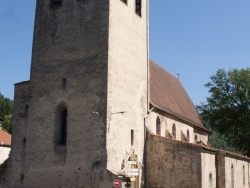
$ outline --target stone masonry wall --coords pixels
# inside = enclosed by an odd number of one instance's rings
[[[27,81],[23,82],[16,84],[15,83],[14,104],[13,111],[12,132],[12,136],[10,156],[8,160],[5,164],[7,168],[6,169],[5,174],[2,175],[3,179],[5,179],[5,183],[8,182],[8,186],[7,187],[18,185],[22,182],[22,175],[24,171],[24,163],[26,154],[25,149],[26,145],[27,127],[27,119],[29,111],[30,86],[29,82]]]
[[[249,169],[250,159],[240,155],[220,150],[213,148],[209,148],[177,141],[167,139],[158,136],[148,135],[146,146],[146,174],[147,180],[146,184],[148,188],[216,188],[249,188]]]
[[[202,188],[216,188],[217,177],[216,166],[216,153],[214,152],[210,152],[206,153],[202,152],[201,155],[201,159],[202,167],[201,165],[202,172],[201,174],[202,178],[201,183],[202,181]]]
[[[201,188],[201,173],[202,175],[201,166],[201,154],[200,149],[189,144],[170,140],[163,138],[149,135],[147,142],[146,165],[147,187],[150,188]]]
[[[31,75],[29,86],[28,114],[24,120],[16,115],[17,111],[15,107],[13,128],[14,132],[13,138],[16,139],[17,148],[14,143],[11,153],[10,171],[16,171],[15,175],[9,179],[9,183],[6,187],[42,188],[47,187],[53,188],[64,187],[70,188],[74,187],[81,188],[99,187],[104,188],[112,186],[113,176],[106,168],[107,161],[106,140],[107,83],[108,49],[109,0],[93,0],[89,1],[77,0],[64,0],[52,6],[51,0],[38,0],[37,3],[32,56]],[[67,109],[67,133],[66,138],[67,142],[65,146],[58,145],[56,135],[59,119],[59,113],[62,108]],[[23,133],[14,134],[19,131],[25,131],[25,147],[22,147],[23,139]],[[18,105],[22,103],[15,101]],[[22,94],[17,91],[17,95]]]
[[[240,160],[231,156],[225,156],[225,174],[226,184],[225,188],[232,188],[230,187],[239,188],[249,188],[249,176],[248,172],[249,170],[248,168],[249,162],[245,160]]]
[[[108,159],[107,168],[116,174],[120,173],[127,174],[126,167],[126,160],[128,160],[128,156],[134,153],[137,157],[139,163],[143,163],[144,139],[144,118],[147,114],[147,93],[148,49],[147,26],[148,22],[147,1],[142,1],[141,10],[141,16],[135,12],[135,0],[127,0],[127,3],[120,0],[110,0],[109,34],[109,45],[108,68],[108,94],[107,117],[107,143]],[[120,167],[125,164],[124,168]]]

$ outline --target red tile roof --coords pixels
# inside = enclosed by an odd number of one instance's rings
[[[0,147],[2,145],[7,146],[11,146],[11,135],[8,133],[2,130],[0,130]]]
[[[205,130],[207,130],[194,105],[185,90],[180,81],[175,77],[168,72],[152,61],[150,61],[150,103],[155,107],[163,111],[181,119],[190,123],[195,126],[197,126]]]

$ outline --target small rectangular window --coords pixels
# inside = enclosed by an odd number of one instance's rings
[[[141,16],[141,0],[135,0],[136,4],[135,5],[135,11],[137,15]]]
[[[53,9],[57,8],[61,6],[62,6],[62,0],[50,0],[50,8]]]
[[[134,130],[131,130],[131,146],[135,145],[134,144]]]

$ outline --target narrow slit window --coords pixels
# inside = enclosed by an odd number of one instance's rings
[[[23,183],[24,181],[24,173],[21,173],[20,176],[20,182]]]
[[[187,132],[187,142],[190,142],[190,134],[188,129]]]
[[[137,15],[141,16],[141,3],[142,5],[141,0],[135,0],[136,4],[135,2],[135,11]]]
[[[243,164],[243,185],[245,185],[245,166]]]
[[[59,133],[59,137],[58,144],[62,146],[66,145],[67,133],[67,109],[65,109],[61,111],[60,118]]]
[[[176,128],[175,124],[173,124],[172,129],[172,133],[173,139],[176,139]]]
[[[198,139],[197,136],[198,135],[195,135],[195,139],[196,143]]]
[[[213,177],[211,172],[209,175],[209,187],[212,187],[213,185]]]
[[[234,168],[232,164],[231,167],[231,187],[234,188]]]
[[[161,133],[161,124],[160,119],[161,118],[157,117],[156,122],[156,135],[159,135],[160,137]]]
[[[25,148],[27,140],[24,136],[23,141],[23,145]]]
[[[27,103],[25,106],[25,114],[27,117],[28,113],[29,107]]]
[[[62,89],[65,90],[66,90],[67,80],[68,79],[64,78],[62,80]]]
[[[131,146],[135,145],[134,144],[134,130],[131,130]]]

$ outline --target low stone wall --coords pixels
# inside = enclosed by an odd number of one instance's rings
[[[147,188],[216,188],[250,188],[250,168],[249,170],[250,159],[241,155],[203,146],[172,140],[157,136],[148,134],[146,145],[146,154],[145,158],[146,162],[145,167],[145,173],[147,178],[145,183]]]
[[[181,142],[170,140],[161,137],[153,136],[149,135],[147,141],[146,162],[146,171],[147,181],[146,183],[148,188],[196,188],[201,188],[201,158],[200,151],[201,149],[190,144],[186,144]]]
[[[201,174],[202,178],[201,180],[202,188],[215,188],[216,186],[217,179],[216,166],[216,153],[214,152],[208,152],[207,150],[207,153],[203,152],[201,152],[201,165],[202,163],[201,169],[202,173]]]
[[[224,187],[229,188],[233,187],[236,188],[249,188],[249,173],[248,175],[249,169],[249,161],[246,159],[241,159],[237,158],[234,156],[226,154],[225,157],[225,182],[226,186]]]

